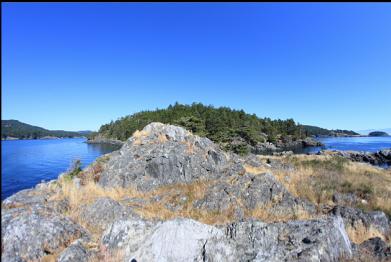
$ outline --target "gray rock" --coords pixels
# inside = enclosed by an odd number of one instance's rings
[[[340,206],[335,206],[330,212],[331,214],[336,215],[342,217],[346,226],[350,226],[354,228],[361,226],[363,226],[369,229],[371,227],[375,228],[384,235],[388,235],[391,231],[391,227],[390,222],[387,216],[384,212],[379,211],[365,212],[357,208],[346,207]]]
[[[11,215],[6,218],[2,214],[2,261],[15,261],[10,258],[19,258],[22,260],[38,260],[46,255],[58,253],[69,245],[73,240],[87,235],[86,231],[66,217],[61,216],[47,208],[37,206],[30,209],[22,208],[15,209],[8,211]]]
[[[279,150],[273,143],[268,142],[264,142],[262,143],[258,143],[251,149],[252,153],[257,154],[262,154],[274,152],[274,151]]]
[[[323,150],[318,153],[318,154],[323,155],[333,155],[342,157],[355,162],[361,162],[368,163],[374,165],[391,165],[391,159],[390,155],[391,149],[386,149],[377,152],[371,153],[371,152],[349,151],[327,150]]]
[[[352,253],[350,241],[345,231],[342,219],[338,218],[335,219],[323,219],[307,221],[295,221],[284,223],[278,223],[266,224],[258,221],[236,223],[229,226],[225,230],[227,238],[235,241],[236,245],[236,249],[239,255],[238,261],[338,261],[343,257],[351,257]]]
[[[254,221],[235,223],[231,225],[216,227],[207,225],[188,219],[177,219],[158,223],[153,226],[137,221],[117,221],[106,231],[102,241],[109,248],[122,248],[125,252],[126,261],[235,261],[339,261],[342,257],[349,258],[352,254],[351,245],[343,226],[342,218],[331,218],[309,221],[297,221],[285,223],[278,223],[270,224]]]
[[[126,207],[122,205],[118,202],[110,198],[106,197],[102,197],[97,199],[93,204],[82,207],[80,215],[80,218],[84,221],[89,225],[97,228],[101,230],[105,230],[107,226],[116,220],[127,218],[140,218],[131,208]]]
[[[244,169],[239,160],[234,154],[229,154],[223,151],[209,139],[196,136],[180,127],[158,123],[151,123],[144,128],[139,134],[130,138],[124,145],[116,156],[112,156],[107,164],[107,168],[102,172],[99,183],[106,187],[137,187],[138,190],[147,191],[156,188],[157,186],[178,183],[185,183],[193,181],[197,179],[211,179],[244,173]]]
[[[137,261],[202,261],[204,251],[204,247],[208,240],[217,237],[223,237],[223,231],[211,226],[200,223],[193,220],[185,219],[176,219],[156,225],[150,233],[138,247],[129,257],[129,262],[133,259]]]
[[[372,238],[361,243],[358,248],[358,257],[364,257],[367,259],[373,259],[374,262],[375,260],[382,261],[387,261],[391,260],[391,246],[378,237],[374,238]]]
[[[31,189],[26,189],[20,191],[5,199],[2,203],[2,208],[10,208],[21,207],[36,204],[43,204],[47,202],[47,200],[48,196],[41,193],[42,192],[37,190]]]
[[[57,261],[60,262],[72,262],[76,261],[81,262],[88,262],[89,260],[89,252],[84,248],[82,244],[78,243],[76,243],[71,245],[64,250],[63,250],[59,256]]]
[[[145,238],[151,231],[156,224],[150,221],[141,220],[140,218],[136,220],[118,220],[111,224],[102,235],[102,244],[108,248],[112,250],[120,249],[125,248],[129,254],[136,251],[139,245],[141,245]]]
[[[333,202],[338,205],[351,206],[357,205],[358,204],[360,200],[356,195],[357,194],[349,193],[340,193],[336,192],[332,197]]]
[[[243,208],[250,210],[260,207],[268,208],[268,212],[280,216],[288,215],[293,216],[298,209],[299,208],[311,214],[315,213],[315,207],[308,203],[294,197],[286,190],[282,184],[278,182],[274,176],[270,173],[266,173],[257,175],[247,174],[241,176],[237,176],[236,180],[226,181],[222,180],[212,185],[207,191],[204,198],[194,202],[194,207],[201,209],[206,209],[210,211],[223,211],[232,206],[239,210],[241,207],[237,203],[239,202],[243,204]],[[241,220],[243,217],[238,216],[236,220]]]
[[[381,156],[388,160],[391,160],[391,149],[383,149],[385,150],[380,150],[379,153]]]

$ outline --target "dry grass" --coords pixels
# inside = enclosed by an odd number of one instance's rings
[[[306,220],[314,218],[299,207],[292,208],[292,212],[286,212],[286,210],[277,211],[273,205],[277,205],[279,200],[275,199],[274,204],[263,207],[258,207],[252,210],[246,208],[241,199],[237,199],[229,206],[224,210],[214,210],[198,209],[193,206],[194,202],[204,198],[207,189],[218,181],[197,181],[189,184],[182,184],[163,186],[147,194],[144,198],[152,199],[157,196],[161,196],[160,201],[151,201],[147,204],[142,206],[136,207],[136,212],[145,219],[167,220],[179,217],[190,218],[206,224],[215,225],[230,223],[237,220],[237,215],[236,211],[239,209],[243,210],[245,217],[250,217],[259,219],[266,222],[271,222],[286,221],[294,219]],[[231,178],[231,182],[235,183],[235,178]],[[168,208],[168,205],[175,207],[175,209]]]
[[[377,229],[371,226],[367,227],[361,223],[353,226],[349,225],[348,224],[345,228],[350,240],[356,244],[360,244],[366,240],[371,239],[369,238],[379,237],[384,240],[386,240],[386,237]]]
[[[391,171],[383,169],[363,163],[352,162],[337,156],[327,155],[295,155],[293,156],[283,156],[261,157],[261,161],[268,159],[280,161],[284,164],[293,165],[293,170],[274,169],[273,173],[278,180],[295,196],[308,200],[319,207],[323,204],[333,206],[332,196],[336,193],[347,194],[353,194],[358,201],[356,203],[352,203],[353,207],[360,208],[368,211],[373,210],[380,210],[391,216]],[[375,228],[358,225],[354,227],[347,226],[347,231],[351,240],[356,243],[360,243],[372,237],[388,238]],[[261,218],[265,216],[261,208],[256,215]]]
[[[132,137],[133,139],[133,144],[136,145],[141,145],[142,143],[143,138],[149,135],[149,132],[142,130],[141,131],[137,130],[133,133]]]
[[[279,158],[282,162],[294,164],[294,170],[273,170],[273,173],[282,184],[295,196],[307,199],[313,203],[318,204],[332,204],[332,197],[334,193],[351,193],[355,195],[360,199],[366,200],[367,204],[363,206],[356,206],[369,210],[382,210],[391,216],[391,202],[388,200],[391,199],[391,172],[386,170],[365,164],[352,162],[339,157],[332,156],[304,155],[294,155],[296,156],[282,157]]]
[[[244,167],[246,172],[249,173],[254,174],[258,174],[267,172],[271,171],[269,170],[271,169],[264,166],[256,167],[249,165],[245,164]]]
[[[250,217],[255,218],[268,223],[277,222],[286,222],[292,220],[308,220],[316,218],[299,206],[292,208],[291,212],[287,212],[287,210],[274,209],[273,204],[269,204],[264,206],[258,206],[252,210],[247,210],[246,217]]]
[[[124,261],[125,257],[125,251],[122,249],[118,249],[112,250],[107,248],[103,245],[102,244],[99,248],[99,252],[88,259],[88,262],[102,262],[100,261],[109,262],[115,262]]]
[[[93,234],[93,241],[97,244],[101,232],[80,220],[80,205],[92,203],[99,197],[108,197],[119,202],[126,198],[140,198],[145,200],[145,205],[132,205],[135,211],[145,219],[169,220],[179,217],[194,219],[203,223],[213,225],[229,223],[236,220],[238,208],[242,209],[245,217],[251,217],[267,222],[276,222],[292,220],[306,220],[315,218],[299,207],[292,208],[292,212],[287,212],[278,208],[278,198],[272,204],[265,206],[259,206],[252,210],[246,209],[239,198],[225,210],[207,210],[194,208],[194,202],[204,198],[208,188],[219,181],[200,180],[189,183],[162,186],[152,191],[143,193],[131,188],[103,188],[96,183],[95,177],[100,174],[104,166],[104,161],[97,161],[96,165],[92,167],[88,173],[82,171],[81,176],[84,180],[83,186],[77,189],[71,180],[60,180],[57,185],[62,189],[51,200],[67,199],[69,201],[70,209],[67,215],[74,219]],[[337,192],[344,193],[352,193],[367,201],[367,205],[359,207],[370,210],[379,209],[391,214],[391,175],[389,171],[364,164],[351,162],[334,156],[296,155],[292,156],[282,156],[260,157],[260,161],[271,159],[281,161],[287,165],[291,164],[294,168],[290,170],[270,168],[266,166],[256,167],[245,165],[246,172],[256,174],[272,171],[276,178],[295,196],[309,200],[316,205],[325,204],[332,204],[332,195]],[[375,236],[385,237],[376,229],[357,226],[346,229],[352,242],[358,243]],[[106,257],[103,255],[93,261],[114,261],[112,260],[101,260]],[[231,177],[229,183],[236,183],[238,177]],[[145,135],[140,132],[135,137],[141,138]],[[108,257],[116,257],[115,254]],[[158,201],[154,200],[158,197]]]
[[[137,197],[142,198],[143,194],[134,189],[130,188],[104,188],[99,185],[93,181],[89,180],[86,184],[80,187],[81,188],[76,187],[72,180],[64,179],[59,181],[59,185],[61,189],[48,200],[50,201],[67,200],[69,204],[69,207],[65,215],[69,217],[85,228],[91,233],[93,241],[98,241],[102,232],[102,229],[96,226],[90,224],[83,220],[81,214],[80,216],[82,206],[90,204],[94,202],[101,197],[108,197],[114,200],[119,201],[127,197]]]
[[[42,262],[56,262],[57,260],[57,256],[55,255],[50,254],[50,255],[43,256],[40,260]]]
[[[209,224],[221,223],[227,220],[226,214],[221,214],[218,212],[209,212],[192,207],[194,202],[195,201],[203,198],[208,187],[212,185],[216,181],[203,181],[199,180],[192,183],[184,184],[169,185],[160,187],[148,193],[145,197],[151,199],[159,196],[162,198],[158,201],[151,201],[147,204],[136,208],[136,212],[144,218],[149,219],[167,220],[179,217],[190,218]],[[175,207],[175,210],[167,207],[169,205]]]
[[[143,194],[132,188],[103,188],[98,184],[90,181],[83,186],[77,188],[72,181],[60,181],[61,188],[62,190],[51,199],[59,199],[64,198],[68,200],[71,209],[77,208],[81,204],[88,204],[93,202],[97,199],[101,197],[108,197],[118,201],[126,197],[142,197]]]
[[[164,134],[159,134],[158,139],[159,143],[164,143],[168,141],[167,136]]]

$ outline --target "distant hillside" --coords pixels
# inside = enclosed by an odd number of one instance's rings
[[[45,137],[73,137],[82,136],[82,134],[75,132],[59,130],[53,130],[53,131],[45,129],[44,128],[31,125],[21,122],[17,120],[2,120],[1,133],[2,139],[8,139],[12,138],[23,139],[37,139]]]
[[[82,131],[77,131],[77,133],[87,136],[94,132],[95,131],[88,130],[84,130]]]
[[[355,136],[360,135],[359,133],[349,130],[338,130],[340,129],[335,130],[331,130],[322,128],[315,126],[306,125],[302,125],[303,128],[306,135],[309,136]]]

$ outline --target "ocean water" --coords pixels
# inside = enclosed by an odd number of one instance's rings
[[[322,149],[331,150],[345,150],[343,151],[349,150],[358,151],[375,152],[384,149],[391,149],[391,136],[386,137],[338,137],[316,138],[326,146],[322,147],[312,147],[304,149],[305,153],[315,153]]]
[[[2,190],[1,194],[2,200],[7,197],[23,189],[31,188],[42,181],[46,181],[56,179],[60,173],[66,171],[74,160],[80,159],[84,167],[92,162],[98,157],[102,155],[118,149],[117,146],[97,144],[87,144],[84,139],[77,139],[37,140],[25,140],[1,141],[1,155],[2,159],[1,172]],[[308,148],[299,153],[312,153],[317,152],[322,149],[326,149],[366,151],[374,152],[386,148],[391,148],[391,137],[337,137],[335,138],[320,138],[319,140],[326,145],[322,148],[318,147]]]
[[[1,158],[2,162],[1,167],[1,196],[2,200],[7,197],[23,189],[31,188],[42,181],[46,181],[56,179],[60,173],[66,171],[74,160],[80,159],[83,167],[93,162],[98,157],[102,155],[118,149],[118,147],[110,145],[94,144],[87,144],[83,138],[68,138],[66,139],[44,140],[23,140],[1,141]]]

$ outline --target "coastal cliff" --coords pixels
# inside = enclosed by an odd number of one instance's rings
[[[182,127],[152,122],[133,134],[120,149],[101,157],[84,170],[75,169],[60,175],[58,179],[37,185],[34,189],[21,191],[2,201],[2,261],[9,261],[191,261],[363,261],[384,261],[391,257],[389,216],[391,212],[389,198],[391,191],[389,187],[391,174],[386,170],[332,155],[258,156],[250,154],[245,157],[222,150],[220,146],[207,138],[195,135]]]

